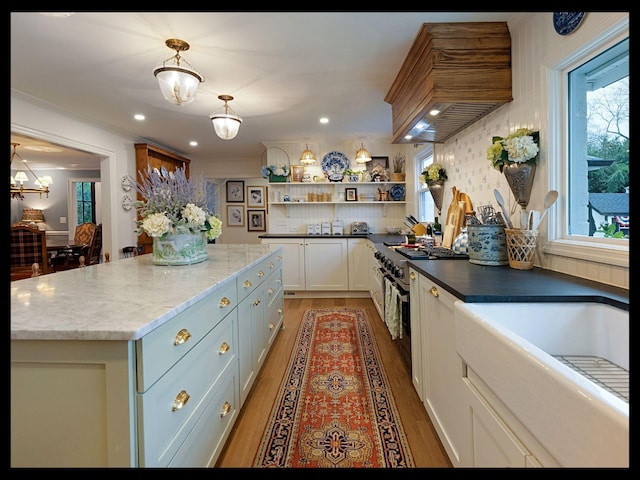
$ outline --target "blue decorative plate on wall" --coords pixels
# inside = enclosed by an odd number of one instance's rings
[[[333,177],[335,178],[339,176],[341,180],[345,169],[349,168],[349,161],[345,154],[335,151],[331,151],[324,156],[321,162],[321,167],[323,172],[327,174],[330,179]]]
[[[557,33],[561,35],[567,35],[571,33],[577,29],[584,17],[585,12],[553,12],[553,22],[554,28]]]
[[[390,194],[390,198],[395,201],[401,201],[405,199],[405,187],[406,186],[397,184],[392,186],[389,192]]]

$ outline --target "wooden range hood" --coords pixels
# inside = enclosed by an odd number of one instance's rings
[[[384,100],[392,106],[393,144],[440,143],[445,141],[500,106],[512,100],[511,58],[511,38],[506,22],[459,22],[455,23],[427,23],[423,24],[396,78]],[[429,112],[435,109],[441,111],[435,118]]]

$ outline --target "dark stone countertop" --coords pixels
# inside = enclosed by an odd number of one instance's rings
[[[467,303],[514,302],[590,302],[603,303],[629,311],[629,290],[578,277],[536,267],[530,270],[520,270],[505,266],[487,266],[474,264],[465,260],[458,259],[454,260],[423,260],[409,261],[410,266],[456,297]]]

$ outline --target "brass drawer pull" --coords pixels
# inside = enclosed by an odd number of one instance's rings
[[[255,306],[256,306],[260,304],[261,303],[261,299],[259,298],[257,299],[253,302],[254,307]]]
[[[172,410],[174,412],[181,409],[186,405],[190,398],[189,394],[184,390],[182,390],[177,396],[173,403]]]
[[[271,321],[268,326],[269,330],[273,330],[274,329],[274,325]]]
[[[188,330],[186,329],[181,329],[176,335],[173,342],[174,346],[177,346],[183,344],[191,338],[192,336]]]
[[[230,305],[231,303],[231,302],[227,297],[223,297],[220,301],[219,306],[222,308],[224,308]]]
[[[225,402],[222,407],[220,412],[220,416],[221,418],[227,416],[231,411],[232,407],[230,403],[229,402]]]
[[[259,271],[258,273],[258,277],[260,278],[264,276],[266,274],[262,271]]]
[[[268,290],[268,294],[271,295],[273,295],[274,291],[272,288],[269,288]]]
[[[219,350],[219,355],[222,355],[226,353],[230,350],[230,347],[228,343],[227,342],[223,342],[220,347]]]
[[[439,293],[438,289],[434,286],[432,286],[429,290],[429,292],[432,296],[437,297],[439,297]]]
[[[244,284],[244,288],[248,288],[252,286],[252,284],[249,280],[245,280]]]
[[[409,276],[411,280],[414,280],[416,277],[414,272],[410,272],[410,275]]]
[[[281,314],[283,313],[283,310],[280,308],[278,308],[278,313]]]
[[[275,267],[275,264],[272,262],[269,263],[269,268],[272,269]]]
[[[281,284],[282,282],[280,278],[279,277],[276,281],[276,283]]]

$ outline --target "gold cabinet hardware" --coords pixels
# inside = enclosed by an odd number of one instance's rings
[[[176,397],[173,403],[172,410],[174,412],[181,409],[186,405],[190,398],[189,394],[184,390],[182,390]]]
[[[269,330],[273,330],[274,329],[274,325],[271,321],[268,326]]]
[[[183,329],[178,332],[174,338],[173,342],[174,346],[177,346],[183,344],[191,338],[192,336],[188,330],[187,329]]]
[[[269,288],[268,290],[268,294],[271,295],[273,295],[274,291],[272,288]]]
[[[220,416],[221,418],[227,416],[231,411],[232,407],[230,403],[229,402],[225,402],[222,407],[220,412]]]
[[[224,308],[230,305],[231,303],[231,302],[227,297],[223,297],[220,301],[219,306],[221,307],[219,308]]]
[[[278,308],[278,313],[281,314],[283,313],[283,310],[280,308]]]
[[[434,286],[432,286],[429,290],[429,292],[432,296],[437,297],[439,297],[439,293],[438,289]]]
[[[223,355],[224,354],[230,350],[230,346],[227,342],[223,342],[220,347],[219,350],[219,355]]]
[[[281,284],[282,282],[280,278],[279,277],[276,281],[276,283]]]
[[[281,262],[283,258],[284,257],[279,256],[277,257],[279,262]]]
[[[263,277],[266,274],[262,271],[259,271],[257,275],[258,275],[259,278]]]
[[[414,272],[410,272],[409,276],[411,280],[415,280],[416,277]]]
[[[254,307],[255,306],[256,306],[260,304],[261,303],[261,299],[259,298],[257,299],[253,302]]]
[[[253,285],[252,284],[249,280],[245,280],[244,284],[244,288],[249,288]]]
[[[272,262],[270,262],[269,267],[271,269],[273,269],[275,266],[276,265]]]

